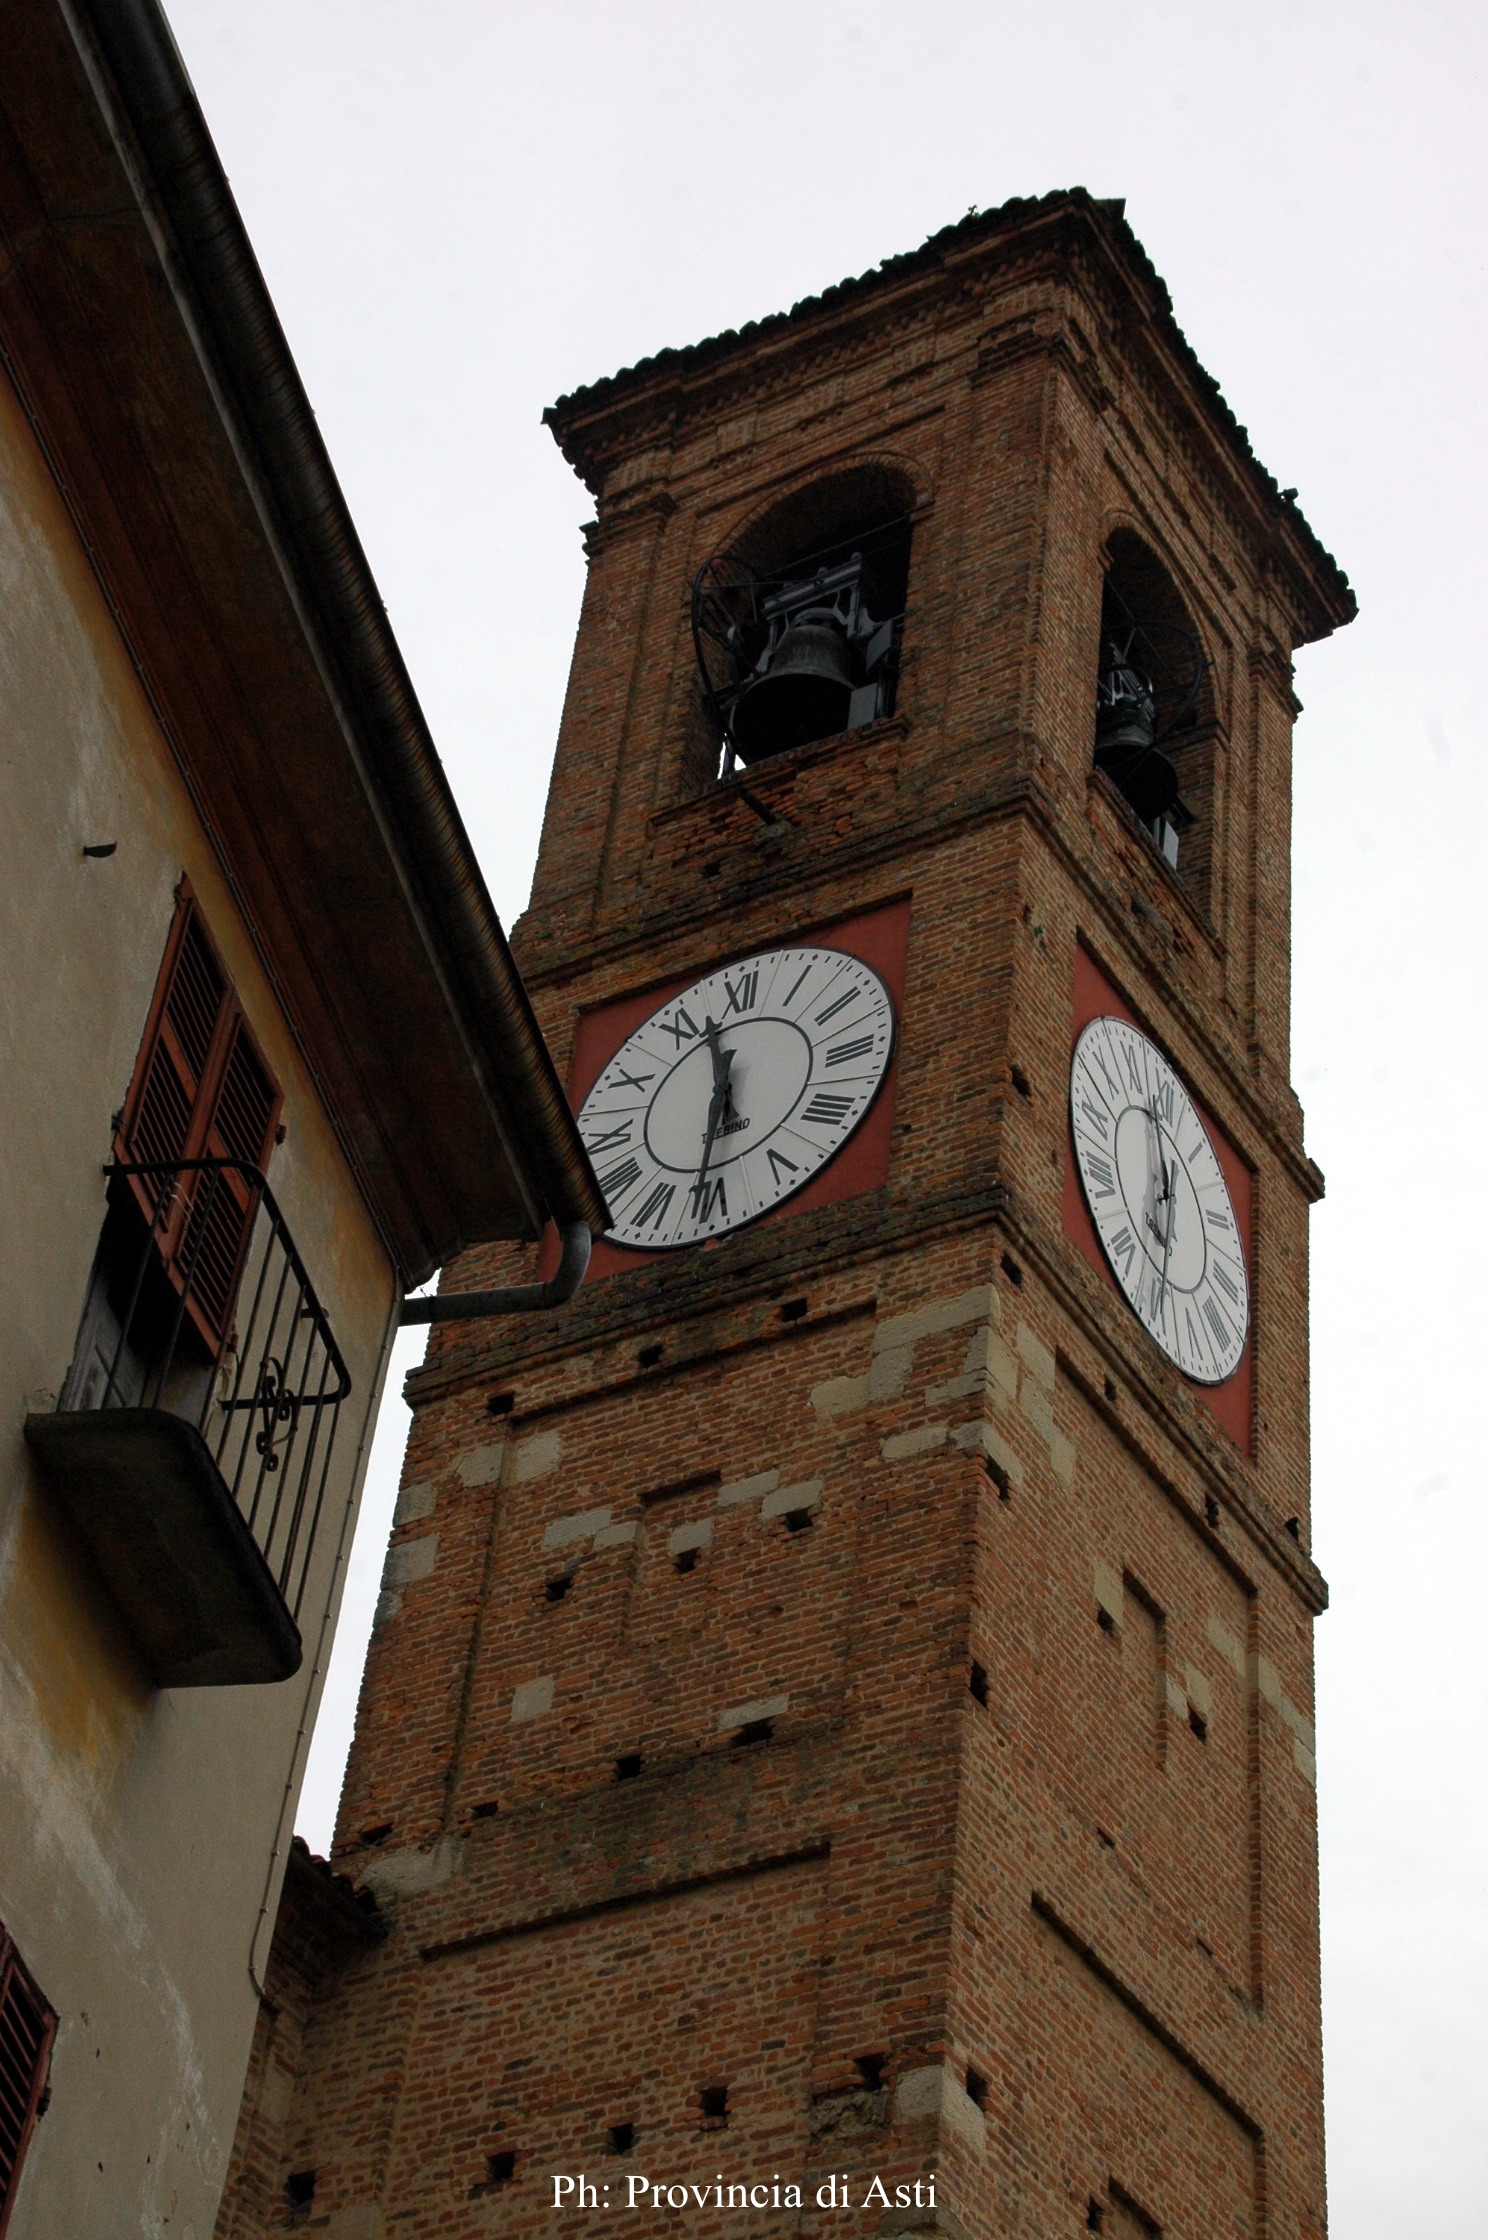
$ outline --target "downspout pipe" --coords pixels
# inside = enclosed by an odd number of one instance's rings
[[[561,1257],[554,1275],[544,1283],[493,1288],[485,1291],[438,1294],[404,1300],[399,1319],[402,1326],[439,1322],[473,1320],[556,1308],[574,1297],[583,1282],[592,1250],[592,1232],[586,1222],[576,1220],[561,1227]]]

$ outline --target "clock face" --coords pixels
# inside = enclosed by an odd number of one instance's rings
[[[1093,1019],[1077,1040],[1071,1071],[1071,1117],[1076,1160],[1085,1196],[1105,1257],[1132,1309],[1161,1350],[1189,1377],[1202,1384],[1221,1384],[1235,1372],[1244,1350],[1249,1318],[1248,1282],[1243,1245],[1232,1200],[1211,1139],[1184,1086],[1158,1047],[1125,1020],[1110,1016]]]
[[[762,952],[722,968],[665,1001],[607,1063],[583,1103],[578,1122],[612,1213],[611,1242],[639,1249],[666,1250],[719,1236],[759,1217],[803,1187],[839,1151],[866,1115],[889,1066],[894,1036],[893,1001],[878,974],[854,956],[832,949],[791,947]]]

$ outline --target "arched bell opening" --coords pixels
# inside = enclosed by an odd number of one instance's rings
[[[1122,529],[1111,536],[1102,603],[1093,761],[1109,776],[1172,869],[1201,896],[1207,893],[1210,840],[1214,706],[1208,665],[1199,633],[1166,566],[1133,532]]]
[[[722,775],[875,721],[894,710],[909,571],[913,494],[906,478],[882,467],[864,466],[828,477],[789,495],[742,535],[731,550],[711,557],[699,571],[693,587],[692,624],[703,701],[720,737]]]

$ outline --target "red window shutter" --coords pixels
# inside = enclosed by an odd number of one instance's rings
[[[0,2237],[6,2230],[17,2191],[24,2157],[41,2107],[57,2018],[22,1962],[11,1939],[0,1924]]]
[[[115,1150],[122,1164],[170,1164],[200,1158],[232,1159],[261,1169],[267,1161],[282,1100],[221,963],[189,884],[184,881]],[[156,1233],[165,1267],[205,1342],[215,1353],[226,1338],[256,1200],[251,1179],[228,1170],[184,1177],[176,1188],[170,1177],[132,1176],[134,1196]]]

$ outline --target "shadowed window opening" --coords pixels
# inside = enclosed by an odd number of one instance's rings
[[[812,1512],[808,1509],[802,1508],[785,1513],[784,1522],[788,1532],[796,1535],[810,1529],[813,1523]]]
[[[620,1781],[639,1779],[642,1769],[642,1756],[638,1753],[626,1753],[615,1760],[615,1780]]]
[[[478,1803],[471,1808],[471,1819],[483,1819],[496,1816],[499,1811],[499,1802],[493,1798]]]
[[[361,1832],[358,1840],[363,1847],[376,1847],[384,1843],[391,1834],[393,1827],[393,1823],[383,1823],[366,1829]]]
[[[701,2116],[706,2124],[717,2126],[727,2125],[729,2115],[729,2089],[725,2084],[701,2088],[699,2095],[699,2104]]]
[[[870,2090],[879,2090],[883,2086],[886,2057],[880,2053],[854,2057],[854,2065],[864,2086]]]
[[[1111,1612],[1099,1605],[1096,1614],[1098,1627],[1108,1635],[1114,1636],[1117,1631],[1116,1621]]]
[[[1111,537],[1101,613],[1101,641],[1097,666],[1094,761],[1112,780],[1170,868],[1207,885],[1209,812],[1212,787],[1213,702],[1203,644],[1176,585],[1161,561],[1132,533],[1121,529]]]
[[[723,777],[799,746],[860,728],[893,711],[897,689],[900,639],[907,602],[913,493],[905,478],[879,467],[858,467],[823,479],[787,496],[729,550],[705,561],[693,585],[692,622],[707,743],[721,756]]]
[[[515,2150],[503,2150],[487,2157],[487,2184],[491,2187],[503,2186],[513,2181],[515,2175],[516,2155]]]
[[[565,1599],[571,1588],[573,1581],[571,1574],[563,1574],[547,1580],[544,1589],[546,1601],[550,1604],[556,1604]]]
[[[1011,1488],[1009,1474],[1005,1467],[989,1454],[983,1457],[983,1467],[988,1478],[997,1491],[999,1499],[1004,1502],[1011,1502]]]
[[[1031,1087],[1027,1077],[1019,1067],[1013,1066],[1010,1072],[1011,1083],[1017,1093],[1026,1100],[1031,1100]]]
[[[619,2155],[629,2152],[635,2143],[637,2132],[636,2124],[628,2121],[609,2126],[608,2135],[608,2152]]]
[[[970,1694],[978,1704],[985,1706],[988,1701],[988,1677],[984,1666],[978,1662],[973,1662],[970,1667],[968,1686]]]
[[[734,1734],[732,1746],[736,1748],[769,1742],[773,1736],[773,1721],[769,1719],[760,1719],[744,1723]]]
[[[1201,1742],[1207,1742],[1208,1722],[1191,1702],[1188,1708],[1188,1723],[1191,1730]]]
[[[778,1310],[780,1319],[785,1322],[794,1322],[804,1318],[808,1312],[808,1301],[803,1298],[785,1302]]]
[[[1021,1287],[1023,1280],[1022,1270],[1014,1260],[1007,1254],[1003,1254],[1000,1263],[1003,1272],[1014,1285]]]
[[[966,2073],[966,2093],[978,2109],[985,2109],[988,2088],[987,2080],[969,2067]]]
[[[695,1546],[680,1551],[674,1559],[674,1569],[681,1574],[691,1573],[697,1567],[700,1551]]]
[[[291,2173],[285,2180],[284,2193],[291,2224],[298,2224],[307,2217],[314,2201],[318,2174],[314,2169]]]
[[[660,1344],[652,1344],[639,1349],[637,1356],[637,1364],[639,1368],[646,1369],[657,1365],[663,1357],[664,1347]]]
[[[514,1407],[514,1394],[510,1392],[491,1394],[487,1401],[487,1412],[495,1418],[510,1414]]]

